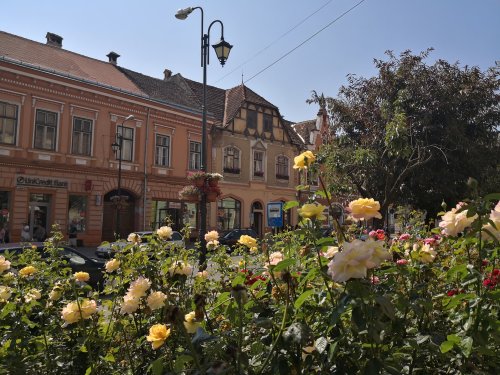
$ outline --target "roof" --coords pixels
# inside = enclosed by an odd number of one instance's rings
[[[312,130],[316,129],[316,120],[306,120],[292,125],[295,132],[299,134],[300,136],[306,144],[310,142],[310,134]]]
[[[283,118],[282,123],[283,121],[283,126],[290,138],[292,143],[300,146],[304,146],[305,142],[304,141],[301,137],[293,128],[293,124],[291,121],[285,120]]]
[[[27,64],[34,67],[54,73],[103,85],[108,86],[135,94],[143,95],[143,92],[131,81],[119,71],[112,64],[65,50],[59,47],[40,43],[1,31],[0,32],[0,56],[4,60]]]

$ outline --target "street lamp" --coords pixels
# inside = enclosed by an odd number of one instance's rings
[[[204,33],[204,15],[203,8],[199,7],[189,7],[187,8],[178,10],[175,16],[177,19],[184,20],[196,9],[201,10],[201,65],[203,69],[203,90],[202,113],[202,132],[201,155],[201,170],[207,172],[206,158],[207,138],[206,132],[207,122],[206,118],[207,114],[206,106],[207,66],[209,64],[210,28],[216,23],[220,24],[221,28],[221,38],[219,42],[212,46],[215,50],[218,59],[223,67],[233,46],[224,40],[224,28],[223,23],[219,20],[215,20],[211,22],[206,33]],[[207,203],[206,194],[203,192],[201,196],[200,211],[200,225],[199,240],[201,245],[199,261],[200,266],[204,265],[206,261],[206,242],[204,238],[206,231],[207,209],[206,205]]]
[[[111,146],[113,150],[117,156],[118,160],[118,185],[117,189],[118,195],[118,199],[116,203],[115,236],[118,235],[119,238],[121,238],[120,217],[120,210],[122,197],[121,196],[121,180],[122,160],[123,138],[123,127],[126,121],[133,120],[135,117],[129,114],[117,128],[115,143],[114,141]]]

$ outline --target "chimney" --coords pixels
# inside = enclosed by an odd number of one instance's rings
[[[120,55],[112,51],[107,55],[106,55],[109,59],[109,63],[114,64],[112,65],[117,65],[117,60]]]
[[[164,79],[165,81],[169,79],[171,77],[172,73],[172,71],[168,69],[165,69],[164,72]]]
[[[47,41],[46,44],[60,48],[62,48],[62,42],[63,38],[62,37],[58,35],[53,33],[47,32],[46,37]]]

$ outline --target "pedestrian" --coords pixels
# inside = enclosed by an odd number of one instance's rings
[[[0,226],[0,243],[5,243],[6,233],[7,233],[3,223],[1,223]]]
[[[21,242],[26,242],[31,241],[30,229],[29,225],[24,225],[21,232]]]
[[[38,224],[35,228],[34,231],[33,236],[35,240],[41,242],[45,241],[46,237],[46,231],[44,227],[42,225]]]
[[[68,233],[69,241],[70,246],[75,247],[77,247],[77,229],[74,223],[71,223],[70,228]]]

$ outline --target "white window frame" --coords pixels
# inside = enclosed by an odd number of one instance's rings
[[[19,108],[19,104],[1,100],[0,103],[5,105],[12,106],[16,108],[16,117],[14,118],[4,116],[0,114],[0,130],[4,129],[3,119],[10,120],[15,120],[14,127],[13,138],[13,142],[5,142],[4,139],[5,136],[2,131],[2,133],[0,133],[0,144],[15,146],[17,145],[18,136],[19,118],[20,113]]]
[[[275,168],[276,170],[276,176],[284,176],[288,177],[289,180],[290,176],[290,158],[285,155],[278,155],[276,158]],[[287,175],[280,173],[279,166],[282,164],[279,164],[280,157],[281,158],[283,158],[286,162],[286,174]],[[285,165],[285,164],[283,164],[281,165]]]
[[[223,152],[223,170],[227,173],[231,173],[240,174],[241,172],[241,156],[242,154],[240,149],[234,146],[231,145],[229,146],[224,147]],[[233,149],[237,152],[237,156],[236,158],[234,154],[232,155],[227,155],[227,153],[229,149]],[[227,158],[231,157],[232,162],[232,166],[228,166],[226,162]],[[226,170],[238,170],[238,172],[230,172]],[[235,164],[235,160],[237,160],[237,167]]]
[[[170,167],[171,161],[171,137],[170,135],[155,133],[155,165],[163,167]],[[168,140],[165,144],[158,145],[158,138],[160,137]],[[162,159],[166,159],[166,163],[160,163],[160,155]],[[166,153],[164,152],[166,148]]]
[[[58,140],[59,124],[60,114],[61,113],[41,108],[35,108],[35,118],[34,120],[35,124],[34,128],[33,147],[34,149],[50,151],[57,151],[58,147]],[[53,126],[45,123],[38,123],[38,115],[39,111],[53,114],[57,117],[55,123]],[[53,147],[46,147],[42,146],[46,143],[46,137],[45,137],[48,128],[53,128],[54,132]],[[37,135],[39,130],[37,126],[43,127],[43,136],[42,145],[38,145],[37,144]]]
[[[188,166],[189,170],[200,170],[201,168],[201,159],[202,147],[201,142],[195,141],[189,141],[189,150],[188,148],[189,156],[189,164]],[[195,144],[199,145],[199,152],[197,151],[193,151],[191,145],[193,145]]]
[[[84,156],[88,156],[88,157],[92,156],[93,135],[94,127],[94,120],[79,116],[73,116],[72,126],[71,141],[71,154],[75,155]],[[74,148],[74,142],[76,138],[81,138],[78,140],[80,151],[83,146],[83,134],[89,134],[89,142],[88,153],[77,152]],[[86,122],[90,123],[90,132],[86,132],[82,130],[76,131],[75,128],[77,119],[83,121],[81,122]]]

